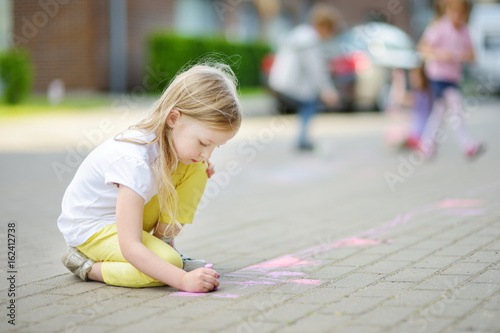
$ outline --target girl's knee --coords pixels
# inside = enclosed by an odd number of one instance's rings
[[[143,242],[145,245],[147,247],[163,260],[168,262],[182,269],[183,263],[179,253],[173,248],[158,238],[148,233],[144,233],[143,238]]]
[[[157,253],[162,259],[172,264],[177,267],[182,269],[183,267],[183,263],[182,259],[180,255],[176,250],[171,247],[167,245],[169,249],[168,251],[161,251],[161,253]]]
[[[461,92],[458,89],[454,88],[447,88],[443,93],[443,97],[445,101],[449,104],[453,106],[459,105],[462,103],[463,99]]]

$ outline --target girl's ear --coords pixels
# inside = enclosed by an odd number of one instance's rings
[[[181,119],[182,115],[177,109],[172,109],[170,113],[167,116],[166,122],[167,122],[168,127],[173,128],[178,122]]]

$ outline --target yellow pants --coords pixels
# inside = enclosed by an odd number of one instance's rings
[[[126,261],[121,252],[118,240],[116,223],[104,227],[90,238],[83,244],[77,247],[80,251],[95,262],[102,262],[101,270],[105,283],[110,285],[130,287],[144,287],[163,286],[163,283],[144,274]],[[178,221],[183,224],[192,223],[196,209],[206,185],[207,178],[205,165],[201,163],[195,163],[187,166],[180,163],[173,176],[173,182],[178,194],[179,216]],[[169,223],[158,219],[159,213],[159,205],[157,196],[155,196],[144,206],[143,227],[143,244],[164,260],[182,269],[183,264],[178,252],[169,245],[151,234],[157,222]]]

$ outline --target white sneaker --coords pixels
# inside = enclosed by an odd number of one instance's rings
[[[180,255],[183,262],[183,269],[187,272],[203,267],[207,264],[207,261],[199,259],[193,259],[185,255],[180,252],[174,247],[174,248]]]
[[[95,262],[87,257],[77,249],[73,247],[69,247],[64,255],[61,260],[64,266],[77,276],[81,278],[84,281],[89,281],[88,277],[88,273],[89,273],[94,263]]]
[[[204,267],[207,263],[205,260],[195,259],[190,258],[189,256],[185,255],[178,250],[175,246],[172,246],[172,238],[164,237],[161,238],[162,242],[163,241],[174,248],[179,254],[180,255],[183,262],[183,269],[187,272],[189,272],[198,268]]]

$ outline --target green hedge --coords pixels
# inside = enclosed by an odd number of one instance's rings
[[[29,55],[26,51],[16,50],[11,50],[0,54],[0,80],[2,81],[3,91],[3,98],[6,103],[11,104],[17,104],[21,102],[29,95],[32,84],[32,69]]]
[[[181,69],[188,64],[194,64],[207,58],[211,60],[220,61],[230,65],[238,79],[238,83],[240,87],[252,87],[261,85],[260,68],[260,64],[263,56],[272,50],[268,45],[261,43],[255,43],[249,44],[230,42],[222,38],[210,38],[186,37],[177,35],[170,33],[161,32],[150,35],[149,42],[149,62],[150,68],[154,73],[148,73],[148,83],[154,79],[156,88],[153,92],[161,92],[175,75]]]

